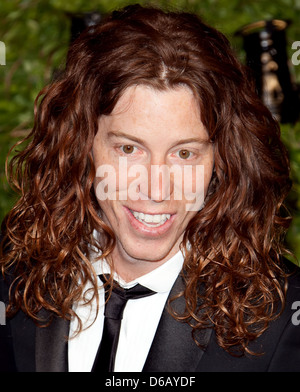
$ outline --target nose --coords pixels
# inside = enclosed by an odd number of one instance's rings
[[[162,202],[166,200],[170,200],[170,197],[172,193],[173,186],[173,182],[169,167],[166,163],[152,163],[147,167],[148,177],[147,186],[140,188],[141,193],[145,195],[149,199],[153,201],[158,203]]]

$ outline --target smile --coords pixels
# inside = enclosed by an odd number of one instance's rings
[[[145,214],[141,212],[130,210],[132,214],[137,220],[143,224],[148,227],[158,227],[162,225],[168,220],[170,219],[171,215],[169,214]]]

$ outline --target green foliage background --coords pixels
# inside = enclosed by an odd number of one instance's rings
[[[116,8],[138,1],[103,0],[1,0],[0,7],[0,40],[6,44],[6,65],[0,66],[0,222],[11,207],[16,197],[6,182],[4,168],[6,155],[11,146],[27,134],[32,125],[34,99],[42,87],[49,82],[57,69],[64,66],[65,57],[69,43],[70,22],[70,14],[95,11],[105,14]],[[292,55],[291,45],[295,41],[300,41],[300,0],[259,0],[255,1],[247,0],[157,0],[150,3],[174,9],[183,9],[197,13],[207,22],[220,30],[227,35],[241,60],[244,61],[245,56],[243,52],[241,39],[234,36],[235,31],[246,24],[261,20],[276,18],[281,19],[287,19],[292,22],[287,31],[287,50],[290,59]],[[300,122],[295,125],[282,125],[282,137],[290,152],[294,185],[293,190],[289,198],[289,207],[294,219],[288,234],[288,244],[299,258],[300,255]],[[300,65],[292,68],[292,74],[296,82],[300,85]],[[140,4],[146,4],[150,1],[140,1]]]

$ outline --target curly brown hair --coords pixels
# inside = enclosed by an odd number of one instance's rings
[[[82,297],[85,285],[89,280],[97,298],[97,281],[89,258],[91,247],[100,250],[104,259],[113,251],[115,241],[113,232],[101,220],[93,186],[95,171],[91,152],[99,117],[111,113],[121,95],[130,86],[144,84],[160,90],[185,85],[193,91],[199,103],[202,120],[214,145],[215,157],[214,171],[204,207],[189,223],[182,244],[185,254],[183,273],[186,284],[185,292],[186,310],[184,314],[173,314],[176,319],[190,323],[194,331],[213,325],[220,346],[229,351],[237,346],[245,353],[249,342],[262,334],[284,303],[285,277],[281,257],[285,250],[282,244],[283,235],[289,224],[289,217],[282,217],[282,205],[290,189],[288,155],[280,139],[280,127],[259,100],[246,68],[240,64],[224,35],[201,21],[197,16],[187,13],[169,12],[136,5],[115,12],[100,24],[87,29],[70,47],[64,72],[40,93],[35,102],[35,122],[26,147],[12,158],[8,166],[8,177],[20,194],[20,198],[3,222],[2,229],[5,238],[2,244],[1,261],[3,273],[13,268],[14,278],[8,310],[10,316],[20,308],[37,321],[39,309],[44,308],[61,317],[69,319],[75,315],[71,306]],[[93,230],[100,232],[106,243],[100,245],[93,236]]]

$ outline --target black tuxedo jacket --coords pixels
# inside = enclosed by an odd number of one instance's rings
[[[187,324],[176,321],[164,310],[152,345],[143,370],[145,372],[284,372],[300,372],[300,313],[297,318],[297,307],[295,302],[300,300],[300,275],[297,268],[297,273],[290,278],[286,304],[284,311],[280,318],[270,324],[269,328],[263,335],[250,345],[251,350],[265,354],[258,356],[233,357],[218,346],[213,329],[202,331],[199,337],[202,343],[206,346],[205,350],[200,349],[193,341],[190,328]],[[69,332],[69,323],[64,320],[57,318],[47,328],[38,328],[21,310],[12,320],[6,320],[6,325],[0,325],[0,371],[25,372],[68,372],[67,352],[68,348],[66,337]],[[8,302],[8,285],[1,277],[0,294],[0,301]],[[183,282],[179,276],[170,294],[172,296],[182,289]],[[184,310],[184,299],[180,298],[176,305],[178,310]]]

